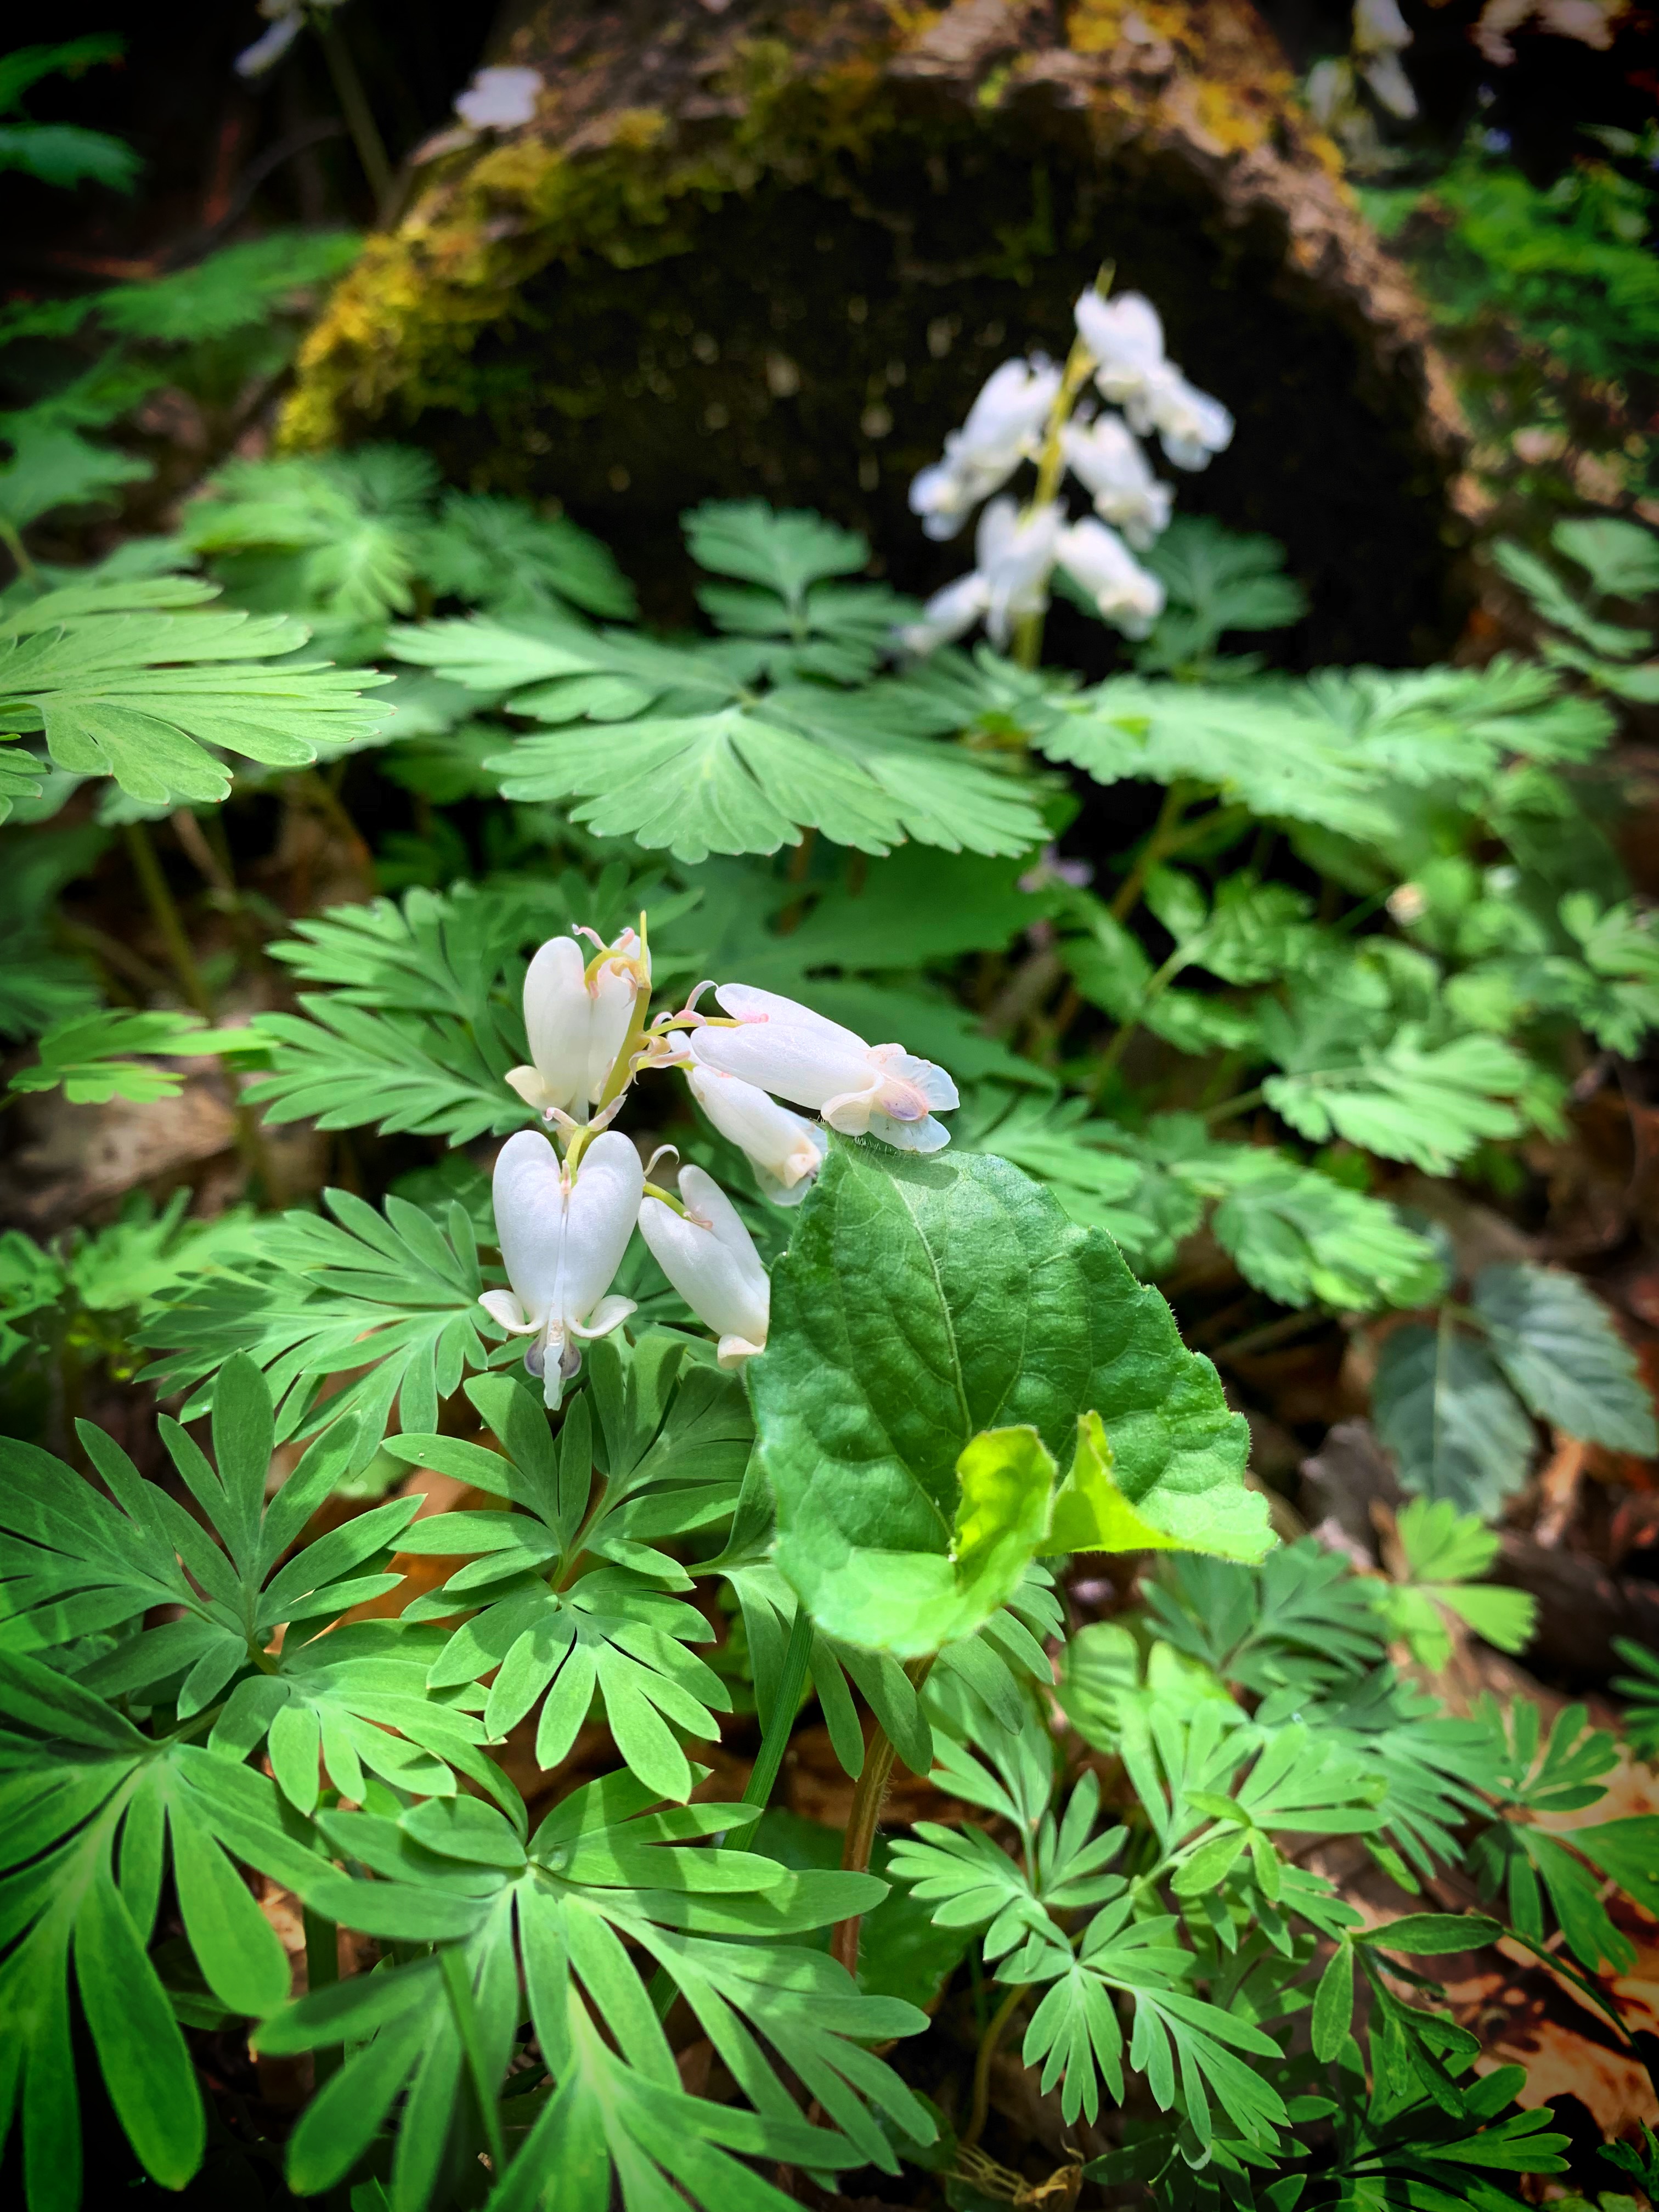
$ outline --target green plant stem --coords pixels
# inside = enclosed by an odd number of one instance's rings
[[[392,178],[390,164],[360,76],[331,9],[314,9],[312,18],[344,118],[376,206],[377,218],[390,199]]]
[[[866,1747],[843,1843],[842,1863],[844,1870],[863,1872],[868,1869],[878,1819],[896,1755],[895,1747],[884,1730],[877,1722]],[[856,1978],[862,1916],[854,1915],[836,1924],[831,1937],[830,1954]],[[932,1668],[936,1654],[907,1663],[904,1670],[914,1688],[920,1689]]]
[[[814,1630],[805,1606],[798,1604],[770,1712],[763,1726],[762,1747],[739,1802],[763,1808],[770,1799],[788,1743],[807,1674]],[[665,2019],[677,1993],[677,1986],[665,1967],[658,1967],[648,1992],[659,2019]]]
[[[1091,1100],[1098,1100],[1109,1079],[1121,1061],[1128,1044],[1144,1024],[1146,1010],[1189,962],[1185,948],[1178,947],[1149,979],[1138,1012],[1121,1023],[1097,1063],[1089,1092]]]
[[[205,1018],[211,1019],[211,1005],[147,824],[140,821],[124,825],[123,834],[128,854],[152,918],[162,939],[181,992],[191,1006]]]
[[[440,1945],[438,1954],[479,2111],[493,2174],[498,2182],[506,2172],[505,2153],[497,2100],[488,2077],[480,2041],[471,1977],[465,1955],[459,1946]]]
[[[812,1624],[805,1605],[799,1601],[769,1719],[764,1724],[761,1750],[743,1794],[742,1803],[763,1807],[768,1803],[780,1772],[806,1679],[814,1632]]]
[[[179,988],[193,1010],[211,1021],[212,1006],[146,823],[140,822],[124,824],[124,837],[134,870],[153,919],[163,939]],[[237,1151],[247,1176],[270,1199],[275,1200],[280,1189],[259,1123],[240,1096],[237,1078],[223,1058],[220,1063],[230,1096]]]
[[[1063,433],[1080,393],[1098,365],[1079,337],[1071,347],[1059,390],[1051,405],[1038,458],[1036,480],[1030,501],[1024,512],[1028,515],[1054,500],[1058,495],[1065,469]],[[1018,666],[1033,671],[1039,665],[1044,632],[1044,614],[1038,611],[1022,617],[1016,627],[1012,657]]]
[[[1208,1358],[1218,1363],[1266,1350],[1290,1340],[1304,1331],[1329,1322],[1332,1316],[1323,1309],[1315,1308],[1287,1315],[1261,1325],[1210,1349]]]
[[[1018,1984],[1010,1990],[989,2021],[980,2041],[974,2070],[971,2107],[968,2124],[959,2138],[962,2147],[970,2148],[977,2143],[988,2119],[991,2068],[1003,2035],[1018,2005],[1028,1992],[1030,1984]]]
[[[1249,1110],[1261,1103],[1264,1095],[1263,1089],[1259,1087],[1237,1096],[1208,1110],[1203,1117],[1207,1128],[1219,1122]]]
[[[307,1990],[312,1994],[339,1980],[337,1931],[334,1922],[307,1907],[302,1910],[307,1974]],[[319,2088],[343,2063],[343,2051],[339,2045],[318,2047],[313,2055],[316,2085]]]
[[[346,842],[355,865],[361,870],[371,894],[378,888],[374,859],[367,840],[334,786],[313,769],[298,772],[292,780],[295,787]]]
[[[1176,843],[1188,794],[1187,785],[1178,780],[1169,787],[1158,817],[1130,872],[1111,902],[1109,909],[1114,920],[1123,922],[1139,904],[1151,869],[1164,859]]]
[[[31,584],[38,584],[40,580],[39,572],[27,550],[19,531],[7,520],[0,518],[0,543],[11,556],[21,578]]]

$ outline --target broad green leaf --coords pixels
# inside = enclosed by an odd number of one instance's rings
[[[1556,549],[1587,570],[1596,592],[1616,598],[1640,599],[1659,588],[1659,539],[1652,531],[1625,520],[1607,517],[1590,520],[1576,519],[1557,522],[1551,532],[1551,543]]]
[[[157,805],[223,799],[231,784],[222,751],[277,766],[305,766],[323,749],[337,750],[378,727],[386,718],[361,692],[383,680],[374,672],[280,660],[306,642],[307,628],[285,616],[256,617],[236,611],[97,613],[54,610],[50,598],[0,620],[0,689],[11,728],[42,729],[54,764],[79,776],[111,776],[136,800]]]
[[[1474,1285],[1473,1304],[1486,1325],[1492,1353],[1528,1410],[1569,1436],[1646,1457],[1659,1449],[1659,1437],[1650,1400],[1634,1354],[1620,1334],[1607,1309],[1579,1278],[1565,1271],[1522,1265],[1494,1265],[1481,1271]]]
[[[1098,1413],[1091,1412],[1079,1419],[1073,1463],[1054,1500],[1047,1548],[1055,1553],[1180,1548],[1178,1540],[1138,1512],[1118,1488],[1112,1477],[1113,1455]]]
[[[1395,1460],[1402,1486],[1410,1491],[1449,1502],[1463,1512],[1491,1516],[1526,1480],[1536,1444],[1532,1423],[1483,1343],[1459,1330],[1444,1316],[1437,1328],[1411,1323],[1392,1332],[1382,1345],[1373,1392],[1373,1418],[1379,1437]]]
[[[89,442],[71,428],[40,428],[16,439],[14,457],[0,469],[0,516],[14,531],[21,531],[47,512],[60,507],[77,507],[98,502],[123,484],[146,479],[155,472],[152,462]],[[5,167],[3,136],[0,136],[0,170]]]
[[[984,1430],[1030,1426],[1051,1454],[1073,1450],[1080,1416],[1098,1413],[1117,1490],[1135,1512],[1177,1543],[1255,1558],[1271,1542],[1265,1508],[1242,1484],[1247,1440],[1207,1362],[1184,1351],[1164,1301],[1134,1282],[1109,1241],[1071,1224],[1053,1198],[1005,1160],[957,1152],[921,1160],[872,1143],[838,1142],[775,1276],[769,1346],[748,1372],[763,1461],[778,1502],[778,1563],[828,1634],[905,1654],[934,1648],[902,1613],[951,1560],[961,1493],[957,1468],[964,1447]]]
[[[1444,1174],[1482,1139],[1517,1135],[1524,1125],[1513,1101],[1527,1089],[1532,1072],[1515,1048],[1497,1038],[1472,1035],[1427,1047],[1407,1027],[1399,1030],[1382,1050],[1360,1058],[1352,1066],[1301,1066],[1267,1079],[1262,1091],[1267,1103],[1303,1136],[1316,1143],[1337,1137],[1385,1157],[1409,1161],[1431,1174]]]

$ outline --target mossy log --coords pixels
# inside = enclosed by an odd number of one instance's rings
[[[402,222],[373,240],[309,339],[283,429],[290,449],[387,434],[417,437],[460,483],[554,498],[614,545],[659,617],[686,611],[677,514],[702,497],[756,496],[819,508],[871,534],[896,585],[925,591],[961,568],[962,548],[928,546],[906,510],[906,489],[994,365],[1014,349],[1066,349],[1073,296],[1103,263],[1159,306],[1174,357],[1237,414],[1235,444],[1203,477],[1180,479],[1179,504],[1284,539],[1314,608],[1293,647],[1304,659],[1406,661],[1443,648],[1456,627],[1458,419],[1415,298],[1342,184],[1338,155],[1305,117],[1279,49],[1245,0],[963,0],[941,11],[882,0],[540,0],[495,58],[538,68],[547,85],[532,123],[427,163]]]

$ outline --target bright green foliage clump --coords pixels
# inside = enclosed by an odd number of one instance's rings
[[[228,2036],[315,2068],[272,2187],[368,2208],[782,2212],[774,2172],[927,2171],[963,2206],[1000,2172],[976,2148],[991,2062],[1004,2032],[1070,2125],[1134,2112],[1087,2178],[1181,2211],[1411,2202],[1507,2212],[1506,2174],[1561,2172],[1563,2148],[1419,1968],[1510,1933],[1619,2021],[1595,1975],[1630,1960],[1605,1884],[1653,1908],[1659,1820],[1591,1820],[1617,1752],[1573,1707],[1541,1738],[1534,1706],[1455,1719],[1418,1679],[1469,1635],[1523,1650],[1530,1604],[1492,1583],[1493,1515],[1554,1433],[1649,1454],[1653,1412],[1607,1309],[1577,1275],[1528,1263],[1468,1267],[1417,1199],[1461,1170],[1500,1185],[1601,1053],[1634,1054],[1659,1015],[1659,960],[1601,823],[1615,704],[1650,697],[1650,535],[1604,519],[1499,557],[1548,630],[1538,655],[1455,668],[1273,672],[1245,642],[1297,620],[1303,599],[1271,542],[1182,522],[1149,555],[1169,597],[1150,636],[1093,681],[985,647],[907,660],[866,542],[816,515],[727,503],[684,518],[702,629],[652,629],[609,554],[565,516],[445,487],[404,447],[229,467],[186,512],[179,538],[76,574],[30,572],[24,529],[69,499],[36,422],[0,490],[22,573],[4,594],[6,910],[27,958],[0,988],[15,1109],[163,1109],[201,1055],[222,1064],[260,1206],[199,1222],[177,1200],[53,1239],[0,1242],[0,1357],[7,1395],[59,1448],[0,1441],[0,1747],[9,1774],[0,1915],[0,2118],[33,2212],[75,2212],[88,2097],[106,2094],[138,2172],[178,2189],[215,2158],[191,2039]],[[587,991],[628,952],[646,1002],[574,1105],[603,1114],[711,1018],[683,1003],[712,976],[797,1000],[867,1067],[896,1039],[959,1089],[945,1150],[834,1131],[787,1204],[673,1081],[653,1129],[720,1179],[768,1277],[763,1348],[708,1331],[637,1241],[613,1272],[627,1316],[556,1369],[484,1176],[489,1141],[555,1127],[545,1190],[580,1200],[593,1127],[525,1103],[526,964],[547,940],[599,933]],[[1407,1492],[1375,1574],[1309,1540],[1275,1545],[1235,1390],[1251,1342],[1380,1317],[1372,1414]],[[252,795],[379,824],[382,892],[290,917],[240,885],[216,810]],[[75,306],[149,345],[253,329],[279,271],[252,256]],[[117,823],[186,999],[100,987],[144,962],[53,902],[105,866]],[[240,950],[269,953],[255,1012],[192,954],[144,825],[169,813]],[[813,1708],[856,1794],[845,1838],[767,1808],[798,1715]],[[980,2012],[979,2111],[943,2114],[916,2091],[917,1997]],[[133,1371],[173,1408],[148,1466],[76,1408]],[[276,1206],[260,1146],[296,1121],[343,1139],[330,1185]],[[1408,1906],[1370,1926],[1308,1859],[1321,1837],[1370,1853]],[[975,1814],[873,1837],[894,1758]],[[1179,1253],[1226,1277],[1248,1325],[1183,1342]],[[1141,1557],[1114,1618],[1067,1632],[1077,1553]],[[301,1996],[250,1875],[298,1900],[309,1985]],[[1430,1883],[1468,1869],[1491,1917],[1430,1910]],[[1631,1650],[1634,1744],[1652,1752],[1650,1662]],[[102,826],[44,827],[87,780]],[[693,2094],[684,2053],[704,2038],[720,2071]],[[453,1503],[421,1511],[422,1469]]]

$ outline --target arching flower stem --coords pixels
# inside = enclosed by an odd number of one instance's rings
[[[1079,337],[1073,340],[1046,424],[1037,461],[1036,483],[1024,514],[1032,514],[1057,496],[1066,466],[1063,434],[1079,396],[1097,368],[1096,358]],[[1045,617],[1041,610],[1020,617],[1015,629],[1012,658],[1020,667],[1034,671],[1040,664]],[[1114,264],[1103,264],[1095,286],[1103,297],[1109,293],[1115,273]]]

